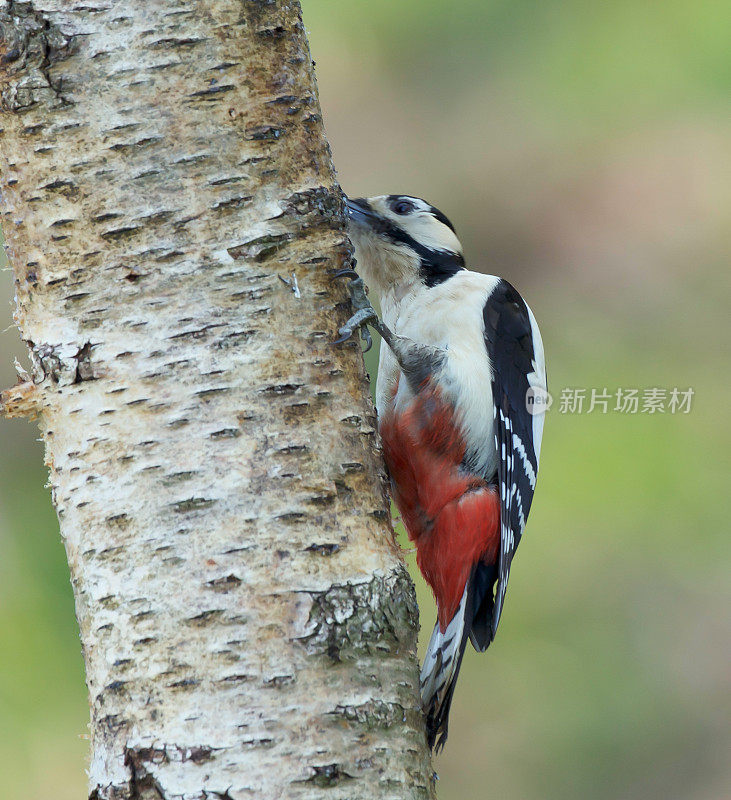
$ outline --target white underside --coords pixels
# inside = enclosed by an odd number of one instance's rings
[[[389,292],[380,298],[384,322],[394,333],[446,351],[446,362],[438,379],[447,399],[453,403],[467,444],[467,457],[477,470],[485,474],[497,468],[497,453],[494,446],[493,429],[493,403],[490,365],[484,341],[483,309],[488,297],[498,283],[499,278],[463,270],[443,283],[429,289],[421,287],[399,299]],[[399,382],[400,368],[388,346],[382,342],[376,392],[376,402],[380,416],[386,411],[391,402],[397,381],[398,389],[394,401],[397,408],[410,401],[413,396],[405,380]]]

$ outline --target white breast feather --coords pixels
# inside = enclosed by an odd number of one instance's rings
[[[422,343],[433,345],[447,351],[447,362],[440,377],[440,383],[447,397],[455,406],[467,446],[467,457],[478,471],[488,474],[497,468],[497,457],[493,437],[493,405],[490,367],[484,341],[483,311],[487,298],[497,284],[500,278],[465,271],[430,289],[421,289],[398,303],[382,298],[384,321],[396,333]],[[389,387],[393,387],[399,368],[388,348],[382,347],[377,386],[377,402],[379,413],[383,413],[390,399]],[[405,381],[400,381],[397,405],[411,397]]]

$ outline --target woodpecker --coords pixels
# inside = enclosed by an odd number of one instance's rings
[[[437,600],[437,618],[421,672],[421,689],[429,746],[440,751],[447,739],[449,710],[468,638],[478,652],[484,652],[495,637],[505,599],[511,563],[525,527],[536,483],[547,389],[543,344],[534,315],[516,289],[502,278],[468,270],[454,226],[442,212],[422,199],[403,194],[347,200],[348,232],[354,247],[357,273],[348,270],[356,313],[340,330],[340,343],[370,323],[382,336],[376,393],[379,428],[394,501],[417,552],[417,564]],[[377,316],[363,289],[363,280],[379,302],[382,319]]]

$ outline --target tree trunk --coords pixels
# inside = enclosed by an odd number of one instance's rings
[[[349,308],[331,273],[348,262],[350,252],[298,3],[284,0],[40,0],[0,3],[0,61],[3,227],[16,282],[18,325],[31,350],[32,373],[2,397],[7,415],[39,414],[53,493],[70,566],[91,705],[90,798],[320,798],[395,798],[434,796],[418,698],[414,592],[393,540],[371,405],[359,347],[331,345]]]

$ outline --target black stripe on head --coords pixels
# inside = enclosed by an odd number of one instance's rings
[[[420,275],[426,286],[430,288],[443,282],[465,268],[465,262],[462,254],[447,250],[429,248],[418,242],[401,228],[386,221],[387,229],[383,234],[392,241],[406,245],[417,254],[420,260]]]

